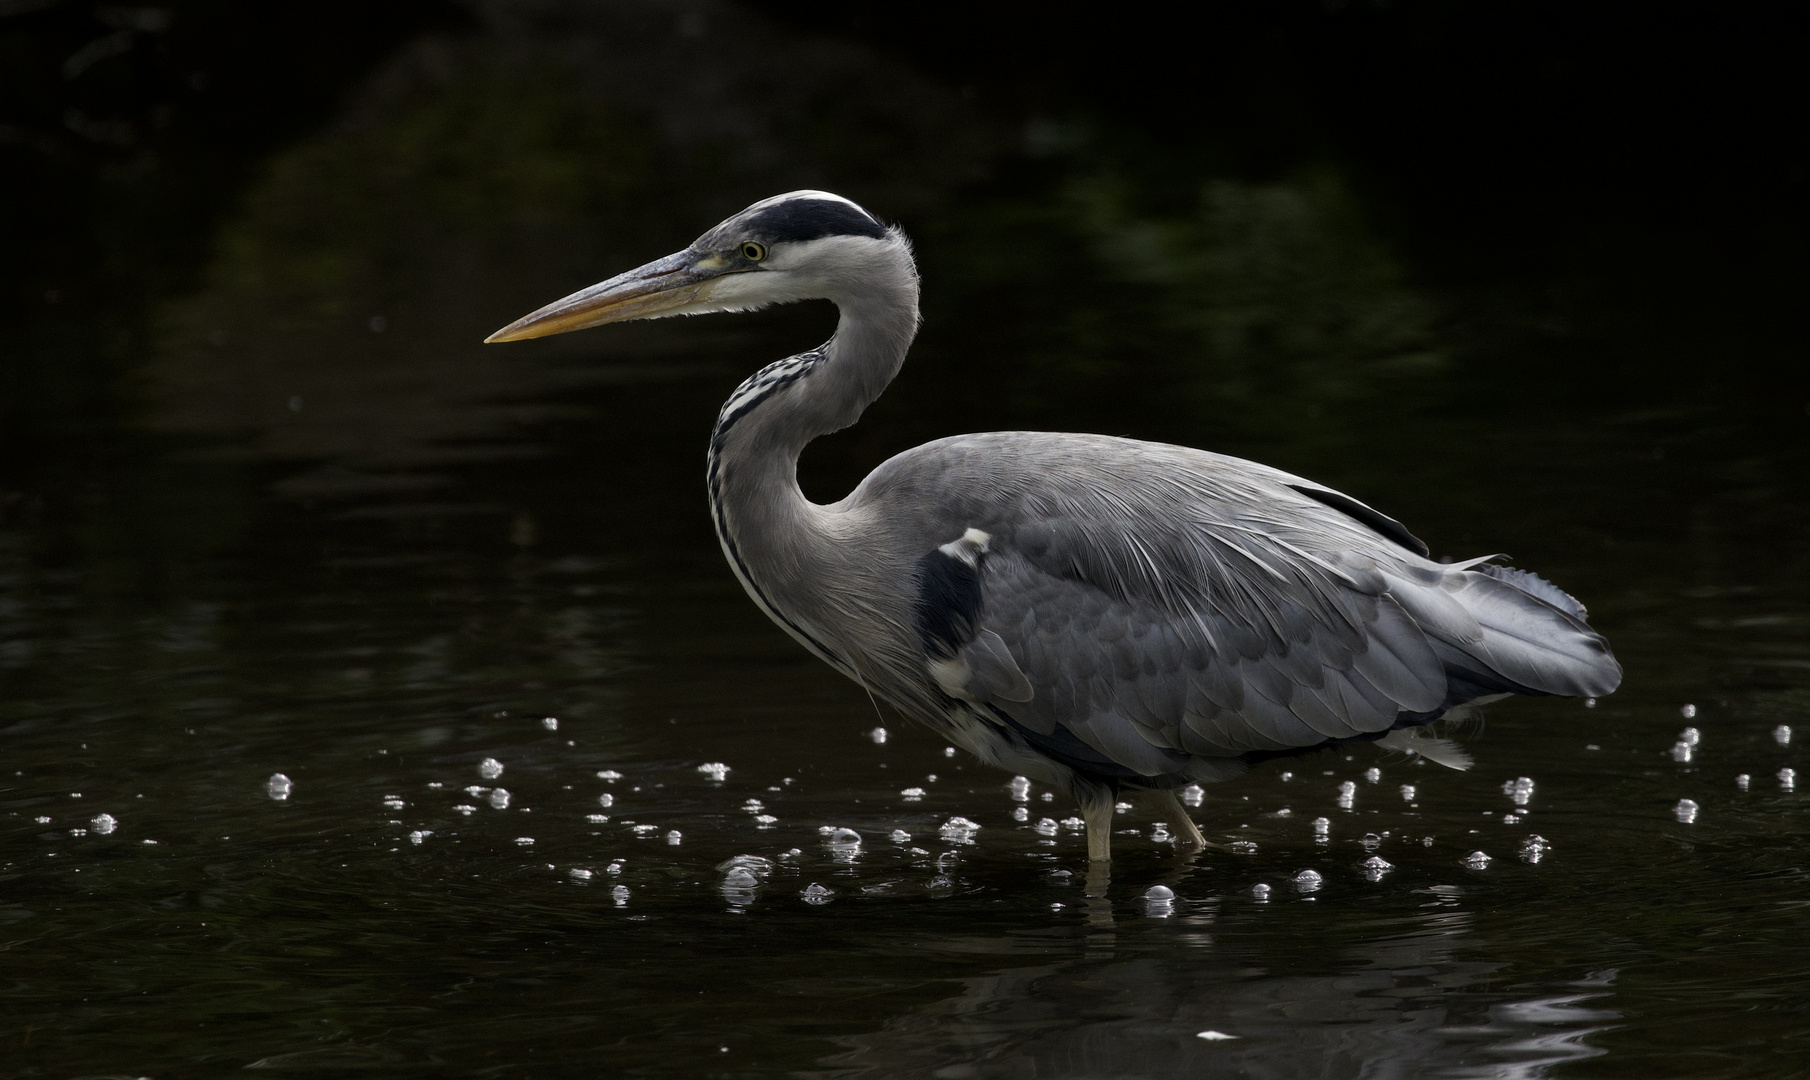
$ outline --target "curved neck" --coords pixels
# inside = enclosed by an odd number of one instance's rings
[[[841,619],[835,603],[823,587],[825,581],[848,580],[826,571],[852,557],[838,542],[831,512],[806,500],[795,477],[799,454],[811,440],[853,424],[897,374],[918,326],[917,278],[902,241],[880,272],[861,275],[862,287],[822,289],[841,311],[837,332],[823,348],[771,364],[743,383],[725,403],[711,441],[708,472],[712,515],[724,552],[747,591],[769,615],[820,656],[855,677],[859,661],[836,654],[825,642],[847,634],[829,635]]]

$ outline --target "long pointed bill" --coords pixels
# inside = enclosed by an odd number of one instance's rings
[[[485,339],[487,343],[508,342],[543,337],[614,322],[673,314],[688,306],[708,299],[715,280],[723,272],[722,260],[717,256],[700,256],[690,251],[678,252],[563,298],[513,322]]]

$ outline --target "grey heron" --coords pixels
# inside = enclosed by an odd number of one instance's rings
[[[753,204],[673,254],[553,302],[491,335],[489,342],[522,340],[614,322],[828,299],[840,309],[836,332],[823,346],[769,364],[742,383],[723,405],[708,447],[708,493],[717,536],[733,572],[759,608],[814,655],[981,760],[1065,791],[1081,806],[1091,861],[1108,860],[1115,801],[1123,792],[1149,792],[1165,806],[1185,843],[1205,845],[1175,790],[1236,776],[1254,760],[1365,740],[1454,762],[1424,726],[1473,704],[1507,694],[1604,696],[1619,685],[1621,669],[1577,600],[1534,574],[1481,559],[1442,564],[1399,522],[1340,492],[1260,464],[1189,448],[1090,434],[1006,432],[949,436],[883,462],[845,498],[823,506],[807,500],[795,479],[799,455],[814,438],[852,425],[898,374],[919,325],[919,279],[908,238],[851,201],[822,191],[796,191]]]

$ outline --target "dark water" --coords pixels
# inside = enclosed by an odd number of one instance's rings
[[[193,258],[13,273],[46,298],[11,330],[0,504],[0,1075],[201,1077],[246,1068],[333,1074],[919,1077],[1798,1077],[1810,1071],[1810,811],[1779,771],[1810,766],[1810,425],[1801,322],[1772,263],[1710,257],[1728,208],[1697,206],[1528,254],[1484,227],[1513,266],[1483,274],[1395,206],[1360,159],[1329,150],[1267,162],[1133,131],[1085,100],[987,95],[898,53],[729,8],[496,6],[410,38],[312,132],[254,157]],[[703,443],[719,401],[753,367],[822,339],[832,315],[808,309],[612,328],[520,347],[480,347],[482,335],[544,301],[675,248],[748,200],[807,184],[844,190],[912,232],[926,276],[925,331],[901,380],[860,425],[808,453],[806,489],[833,498],[889,452],[964,429],[1059,428],[1134,434],[1251,456],[1338,486],[1400,517],[1444,555],[1505,551],[1584,598],[1628,670],[1612,699],[1508,701],[1460,734],[1478,765],[1462,774],[1367,750],[1273,763],[1209,792],[1198,822],[1231,850],[1178,859],[1141,808],[1124,815],[1110,880],[1088,888],[1084,843],[1064,802],[1028,793],[884,712],[765,623],[721,564],[702,500]],[[735,855],[772,860],[757,888],[726,887]],[[939,831],[956,815],[981,825],[966,844]],[[1672,751],[1687,725],[1701,736],[1688,762]]]

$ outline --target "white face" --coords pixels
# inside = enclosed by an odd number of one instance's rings
[[[903,239],[890,235],[882,239],[857,236],[835,236],[802,242],[776,243],[766,248],[766,256],[751,269],[727,274],[713,280],[707,295],[670,314],[697,314],[718,311],[740,311],[808,299],[839,298],[896,261],[904,246]]]

